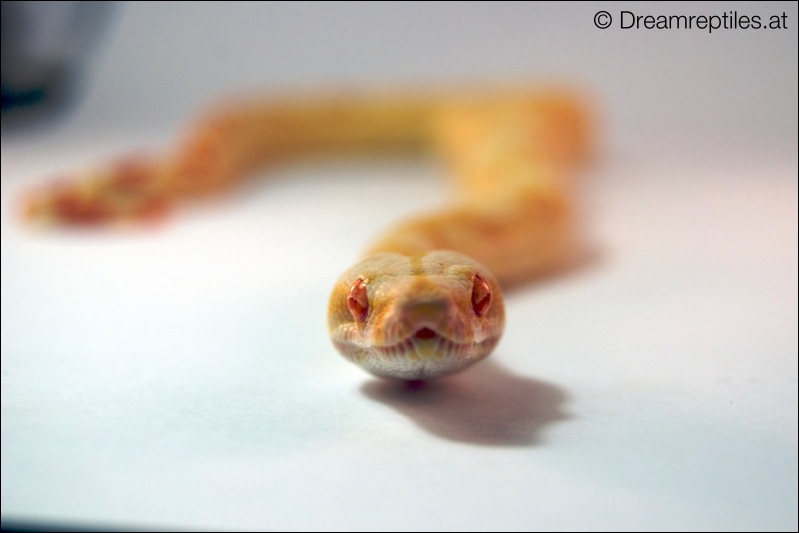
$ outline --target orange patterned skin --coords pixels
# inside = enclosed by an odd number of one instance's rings
[[[451,206],[401,223],[385,232],[356,264],[338,279],[329,301],[328,324],[332,343],[344,356],[377,376],[407,380],[429,379],[457,372],[487,356],[498,343],[504,327],[503,285],[515,284],[560,267],[580,249],[567,176],[589,153],[590,132],[588,114],[579,97],[561,88],[532,90],[500,90],[428,95],[341,95],[237,102],[216,109],[189,131],[187,138],[173,151],[160,158],[131,158],[101,170],[31,192],[26,199],[24,214],[29,221],[69,225],[92,225],[157,219],[181,200],[216,194],[240,182],[261,166],[279,165],[308,156],[427,148],[441,153],[450,165],[457,195]]]

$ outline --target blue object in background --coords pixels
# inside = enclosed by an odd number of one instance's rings
[[[67,108],[81,93],[84,70],[92,56],[91,52],[96,46],[108,25],[117,6],[115,2],[75,1],[2,1],[0,20],[0,56],[2,63],[2,109],[4,121],[12,114],[26,121],[34,117],[53,114]]]

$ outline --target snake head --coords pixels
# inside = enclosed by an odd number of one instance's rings
[[[362,260],[344,273],[335,285],[329,304],[329,330],[333,344],[347,358],[374,374],[383,377],[408,380],[429,379],[456,372],[486,357],[497,344],[504,326],[504,303],[499,285],[493,275],[475,261],[459,253],[447,251],[436,251],[423,254],[407,255],[392,253],[379,253]]]

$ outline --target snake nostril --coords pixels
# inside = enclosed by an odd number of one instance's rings
[[[414,336],[419,339],[423,339],[424,340],[433,338],[437,336],[436,332],[430,328],[424,327],[416,332]]]

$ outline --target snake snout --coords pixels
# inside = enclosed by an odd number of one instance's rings
[[[422,301],[408,302],[402,307],[401,315],[409,333],[413,334],[418,338],[431,338],[441,333],[442,329],[449,320],[453,310],[453,306],[447,298],[436,298]]]

